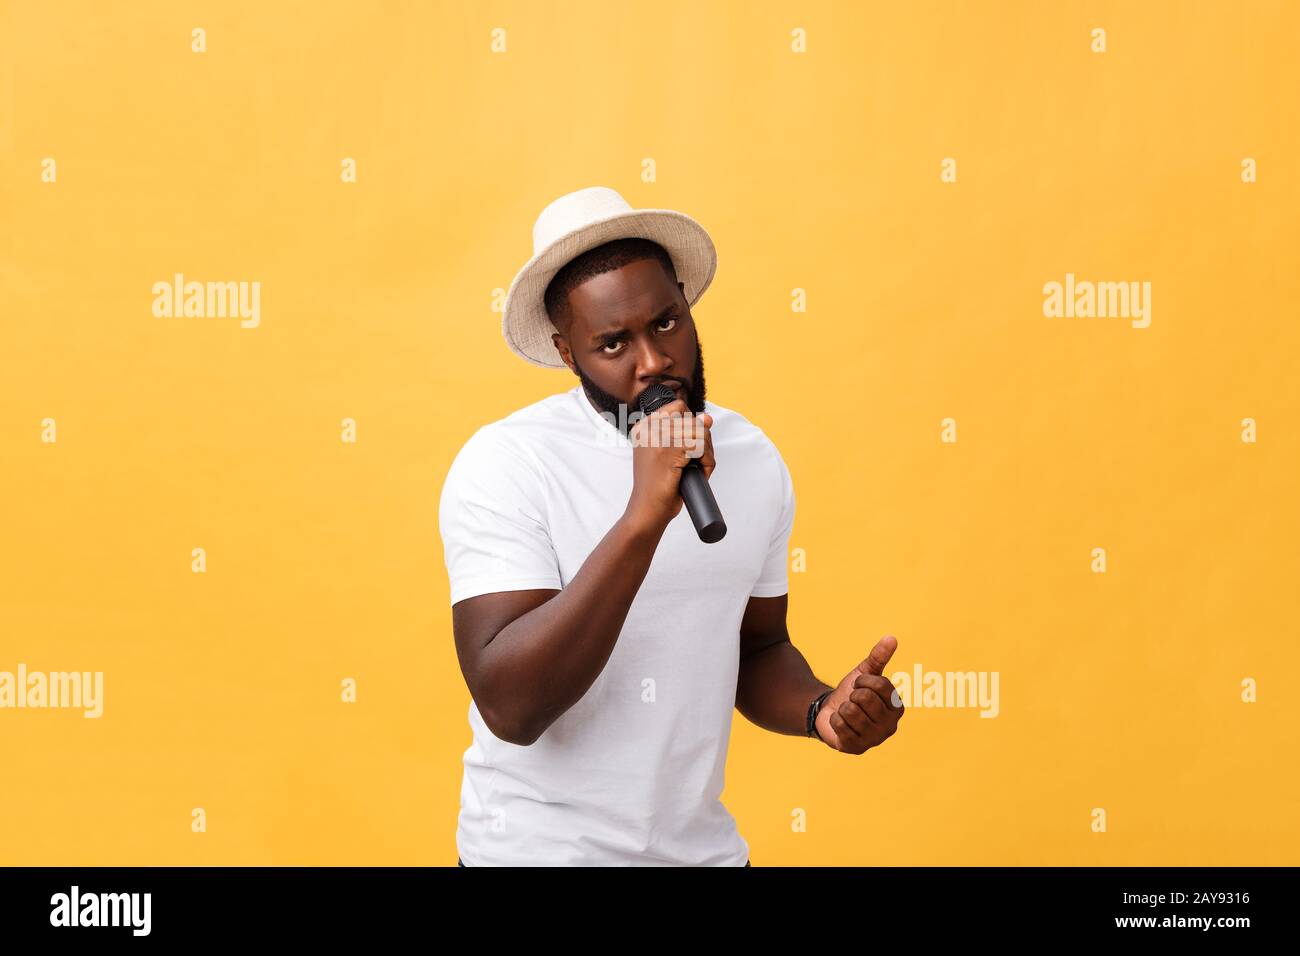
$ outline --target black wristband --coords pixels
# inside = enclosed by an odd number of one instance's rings
[[[821,706],[825,699],[832,691],[828,690],[817,697],[810,705],[808,709],[806,721],[806,730],[807,736],[821,740],[823,739],[820,735],[816,728],[816,718]]]

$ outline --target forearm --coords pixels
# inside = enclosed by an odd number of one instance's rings
[[[789,640],[782,640],[744,656],[739,665],[736,705],[742,714],[755,725],[776,733],[801,736],[806,734],[806,719],[808,706],[818,695],[833,688],[817,679],[802,654]]]
[[[569,583],[557,595],[507,625],[486,645],[481,662],[484,676],[481,692],[504,725],[515,729],[512,738],[529,745],[587,692],[607,663],[623,627],[629,609],[643,581],[665,528],[636,521],[625,515],[612,526]]]

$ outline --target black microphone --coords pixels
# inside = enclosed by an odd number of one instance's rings
[[[703,473],[699,458],[691,458],[681,472],[679,491],[699,537],[704,543],[715,543],[726,535],[726,526],[706,477]],[[662,384],[652,384],[637,395],[637,403],[643,415],[647,417],[657,409],[675,400],[676,396],[672,389]]]

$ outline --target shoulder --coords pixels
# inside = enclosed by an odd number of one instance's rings
[[[706,401],[704,410],[715,417],[711,431],[718,460],[739,460],[751,479],[748,489],[785,521],[793,514],[795,498],[793,477],[775,442],[757,425],[737,411]]]
[[[747,452],[777,464],[784,470],[785,465],[777,446],[761,427],[739,412],[706,400],[704,410],[714,418],[711,430],[716,448],[725,447],[734,452]]]
[[[481,426],[466,440],[454,459],[453,468],[474,466],[501,467],[511,462],[533,464],[532,450],[538,442],[542,441],[549,430],[563,423],[569,417],[565,393],[549,396]]]
[[[446,509],[457,503],[482,500],[539,502],[546,497],[547,477],[541,454],[548,443],[553,440],[556,429],[570,424],[573,417],[572,401],[566,399],[566,392],[546,397],[476,429],[457,452],[448,468],[441,493],[441,508]]]

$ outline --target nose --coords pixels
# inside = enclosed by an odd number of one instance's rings
[[[668,375],[673,365],[672,358],[656,346],[652,340],[643,341],[638,358],[638,376],[641,381],[656,381]]]

